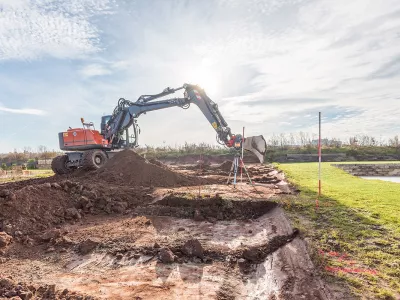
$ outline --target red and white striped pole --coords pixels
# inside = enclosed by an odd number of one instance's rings
[[[242,183],[243,175],[243,168],[244,162],[243,163],[244,156],[243,158],[244,154],[244,133],[245,127],[243,127],[242,141],[241,156],[241,181]]]
[[[318,148],[319,166],[319,172],[318,189],[318,197],[322,196],[321,195],[321,168],[322,152],[321,147],[322,149],[321,140],[321,112],[319,112],[319,133]]]

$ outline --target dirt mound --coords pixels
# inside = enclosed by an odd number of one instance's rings
[[[100,179],[105,180],[110,183],[134,186],[146,186],[171,187],[184,185],[199,184],[200,180],[184,176],[166,168],[151,163],[133,151],[129,150],[125,150],[118,153],[108,161],[106,163],[103,167],[96,171],[96,174]]]
[[[232,165],[232,161],[229,161],[227,160],[225,161],[217,167],[217,169],[222,171],[229,172],[231,169]]]
[[[168,166],[163,163],[160,161],[156,159],[153,158],[148,160],[151,164],[156,165],[163,168],[167,168],[168,170]]]
[[[43,299],[56,300],[60,299],[81,300],[92,300],[99,299],[94,297],[85,295],[79,294],[75,292],[71,292],[66,289],[62,291],[56,290],[56,285],[47,285],[37,286],[29,285],[22,283],[17,283],[12,280],[8,278],[2,278],[0,281],[0,297],[2,300],[4,296],[5,298],[20,299]]]

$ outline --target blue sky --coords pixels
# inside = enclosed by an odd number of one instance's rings
[[[176,0],[0,0],[0,130],[1,134],[0,153],[44,144],[52,150],[58,147],[57,133],[68,128],[80,126],[80,116],[99,125],[101,115],[111,113],[120,96],[134,101],[142,94],[158,93],[168,86],[177,87],[185,83],[196,83],[204,87],[209,95],[219,106],[233,131],[240,132],[245,125],[247,135],[260,134],[267,136],[284,132],[316,132],[317,113],[322,110],[324,118],[324,134],[344,138],[358,134],[367,134],[387,138],[400,132],[400,1],[396,0],[263,0],[206,0],[202,1]],[[140,139],[142,145],[180,144],[186,141],[215,143],[215,133],[196,106],[188,110],[174,108],[149,113],[139,118],[142,133]]]

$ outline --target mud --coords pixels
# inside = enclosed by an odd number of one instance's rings
[[[335,295],[319,277],[296,230],[292,228],[278,204],[270,199],[278,199],[283,193],[293,193],[283,175],[269,166],[252,165],[247,170],[254,181],[261,180],[263,186],[252,186],[241,181],[235,188],[225,184],[229,173],[216,166],[204,167],[204,175],[196,175],[197,170],[180,166],[171,167],[156,161],[147,161],[134,153],[122,151],[111,160],[103,168],[89,174],[80,172],[65,176],[0,185],[0,297],[19,299],[341,299],[343,295]]]

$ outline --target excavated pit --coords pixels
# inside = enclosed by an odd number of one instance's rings
[[[277,206],[276,202],[268,201],[244,200],[232,200],[224,199],[219,196],[199,199],[190,199],[183,197],[169,196],[153,204],[136,208],[135,213],[157,216],[167,216],[181,218],[190,218],[200,220],[234,220],[232,219],[240,220],[255,219],[263,215]]]
[[[147,161],[132,151],[121,151],[102,168],[90,173],[79,172],[69,175],[0,185],[0,232],[0,280],[0,297],[14,297],[37,299],[335,299],[315,273],[304,244],[286,218],[282,209],[268,198],[282,194],[281,189],[272,185],[255,188],[241,183],[236,189],[216,183],[226,181],[229,161],[220,166],[207,167],[207,176],[213,173],[217,180],[193,176],[185,171],[177,171],[157,161]],[[254,165],[248,168],[250,176],[285,186],[284,176],[271,167]]]

